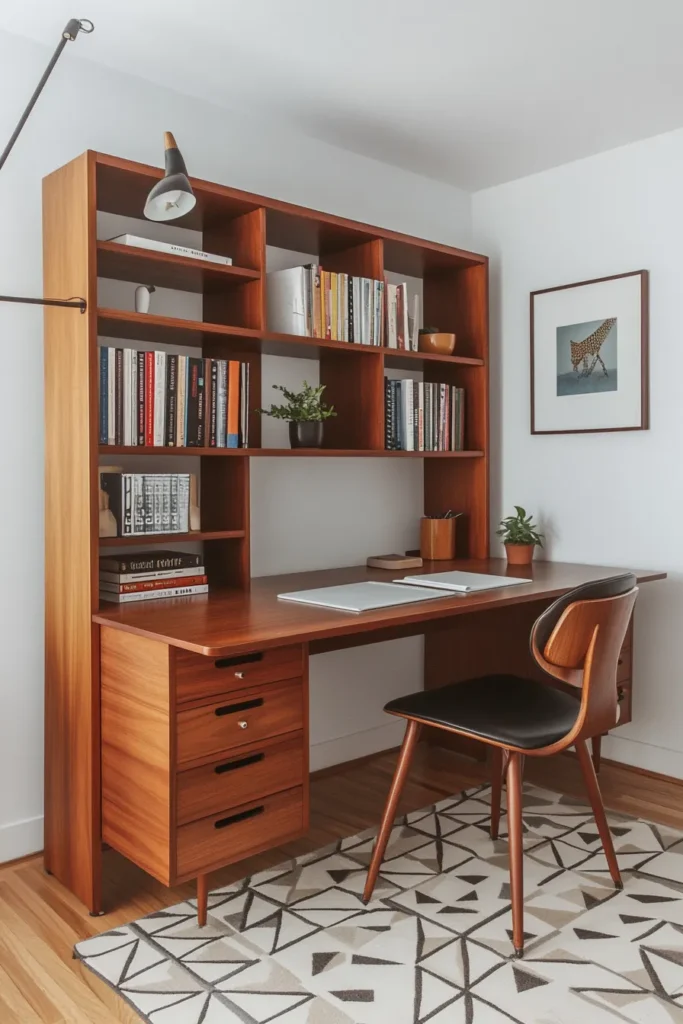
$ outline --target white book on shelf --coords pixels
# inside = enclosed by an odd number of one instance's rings
[[[181,586],[147,591],[115,594],[102,589],[99,596],[102,601],[117,603],[129,603],[137,601],[189,596],[208,593],[208,584],[198,584],[185,587]]]
[[[131,424],[131,409],[132,405],[131,384],[131,374],[132,350],[128,348],[123,348],[123,408],[123,446],[131,446],[132,441]]]
[[[361,343],[361,280],[358,276],[354,276],[352,281],[353,297],[353,335],[354,343]]]
[[[115,445],[116,441],[115,434],[116,412],[115,408],[116,388],[116,355],[114,347],[107,347],[108,361],[108,435],[107,445]]]
[[[414,404],[413,391],[415,383],[412,379],[406,379],[401,382],[401,386],[403,401],[403,420],[405,432],[405,450],[411,451],[415,450],[414,413]]]
[[[409,314],[410,348],[411,351],[418,351],[419,343],[419,294],[413,295],[412,310],[412,316]]]
[[[266,274],[267,324],[270,331],[301,336],[306,336],[306,297],[305,267],[300,266]]]
[[[154,415],[153,419],[154,433],[153,438],[155,446],[163,446],[165,439],[165,409],[166,387],[166,353],[162,351],[155,351],[154,392]]]
[[[388,348],[397,349],[397,285],[388,282],[386,299],[387,311],[387,332],[386,343]]]
[[[223,265],[232,265],[232,258],[216,254],[209,253],[173,243],[169,243],[130,234],[123,234],[107,240],[120,244],[161,252]]]

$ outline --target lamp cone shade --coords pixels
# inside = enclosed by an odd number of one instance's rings
[[[147,198],[144,209],[144,216],[153,221],[169,221],[182,217],[194,208],[196,201],[188,178],[185,164],[172,133],[166,132],[164,136],[165,142],[165,176],[152,189]]]

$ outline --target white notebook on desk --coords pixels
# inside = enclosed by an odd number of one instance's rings
[[[530,579],[472,573],[461,571],[448,571],[446,572],[407,576],[394,582],[413,585],[428,588],[434,588],[459,593],[469,593],[530,583]]]
[[[280,594],[278,599],[336,610],[357,613],[382,608],[448,597],[442,590],[432,590],[425,588],[410,587],[375,581],[355,583]]]

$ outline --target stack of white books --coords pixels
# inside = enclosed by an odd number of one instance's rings
[[[168,243],[130,234],[124,234],[108,240],[124,245],[146,249],[224,265],[232,265],[232,258],[224,256],[205,252],[173,243]]]

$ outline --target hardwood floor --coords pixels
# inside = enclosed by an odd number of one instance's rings
[[[72,958],[73,943],[194,895],[193,884],[167,890],[112,851],[104,854],[105,906],[114,908],[102,918],[90,918],[80,902],[44,872],[40,855],[0,867],[0,1022],[7,1024],[139,1024],[140,1018]],[[322,773],[313,780],[311,792],[311,830],[306,838],[210,876],[213,888],[360,830],[378,824],[395,765],[396,752],[388,752],[343,768]],[[607,807],[683,829],[683,784],[604,762],[599,779]],[[399,813],[430,804],[487,778],[486,766],[438,748],[420,745],[399,806]],[[572,757],[562,756],[536,764],[527,758],[526,779],[562,792],[583,794],[578,764]]]

